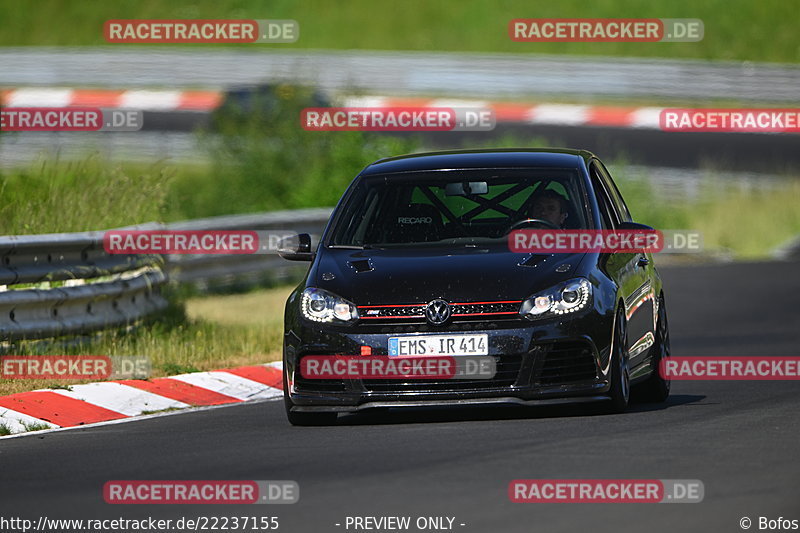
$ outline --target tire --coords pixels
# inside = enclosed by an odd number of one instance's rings
[[[651,349],[653,354],[652,364],[654,369],[650,377],[635,389],[635,399],[642,402],[653,403],[664,402],[670,394],[671,380],[662,376],[660,370],[661,362],[670,357],[670,344],[668,323],[666,309],[663,294],[658,301],[658,312],[654,344]]]
[[[283,385],[284,405],[287,418],[290,424],[294,426],[323,426],[335,424],[338,416],[337,412],[292,412],[291,409],[294,405],[289,396],[288,389],[288,384],[285,369],[283,372]]]
[[[611,369],[611,386],[608,393],[610,400],[606,405],[605,411],[609,413],[622,413],[627,409],[630,398],[630,376],[628,364],[627,337],[627,327],[624,312],[620,309],[615,320],[612,344]]]

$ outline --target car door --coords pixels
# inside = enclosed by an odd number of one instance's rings
[[[637,367],[642,364],[647,353],[646,346],[652,336],[652,308],[649,317],[647,305],[642,301],[647,301],[647,295],[653,290],[641,253],[625,253],[619,252],[604,254],[607,272],[620,288],[621,294],[624,301],[628,328],[629,363],[632,377],[636,376]],[[630,213],[620,197],[615,200],[612,190],[619,195],[609,176],[605,175],[600,162],[594,159],[590,165],[590,174],[605,228],[614,231],[622,221],[630,221]]]

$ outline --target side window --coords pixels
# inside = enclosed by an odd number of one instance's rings
[[[627,206],[624,201],[610,174],[604,166],[598,160],[597,165],[600,174],[610,194],[611,199],[615,206],[618,213],[622,221],[633,221]]]
[[[590,165],[590,173],[592,184],[600,211],[600,217],[603,225],[603,229],[615,229],[619,221],[602,179],[600,175],[595,162]]]

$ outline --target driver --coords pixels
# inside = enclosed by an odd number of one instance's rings
[[[530,217],[545,220],[562,229],[565,220],[568,215],[568,206],[567,201],[563,196],[552,190],[545,190],[534,195],[530,211]]]

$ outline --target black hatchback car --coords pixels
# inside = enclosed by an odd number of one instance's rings
[[[310,236],[303,234],[279,251],[285,259],[311,261],[310,270],[286,303],[283,361],[285,407],[290,423],[300,425],[334,423],[337,413],[389,407],[501,403],[532,404],[605,400],[609,411],[620,412],[628,406],[631,391],[645,401],[664,401],[671,385],[659,372],[659,363],[669,355],[669,336],[663,286],[650,253],[518,253],[509,248],[508,235],[518,228],[601,229],[653,229],[633,222],[626,204],[602,162],[588,151],[557,149],[522,149],[438,152],[382,159],[366,167],[353,181],[335,209],[316,249],[312,249]],[[494,358],[494,375],[488,379],[312,379],[300,372],[303,357],[343,355],[402,356],[426,339],[444,346],[471,343],[470,353]],[[465,355],[456,351],[439,355]]]

